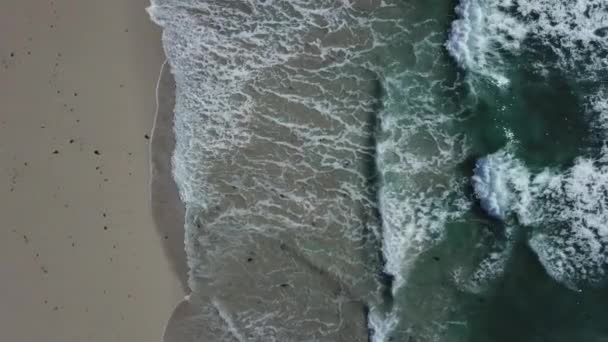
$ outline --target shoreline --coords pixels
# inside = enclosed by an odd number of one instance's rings
[[[173,78],[168,60],[165,60],[161,66],[156,88],[156,112],[151,132],[150,151],[150,200],[155,226],[160,239],[162,247],[171,267],[171,271],[175,274],[179,281],[184,294],[189,293],[189,289],[187,280],[188,270],[184,245],[184,226],[185,208],[180,198],[177,186],[173,177],[171,160],[175,144],[175,133],[173,128],[175,93],[175,82]]]

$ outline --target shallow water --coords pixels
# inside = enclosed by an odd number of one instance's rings
[[[608,235],[608,153],[604,147],[607,125],[608,4],[601,1],[532,0],[390,1],[240,1],[154,0],[149,10],[153,19],[165,28],[163,41],[177,81],[174,175],[187,210],[186,238],[191,288],[210,297],[205,303],[219,312],[218,329],[235,340],[276,341],[294,340],[455,341],[604,341],[608,336],[601,319],[608,300],[605,295]]]

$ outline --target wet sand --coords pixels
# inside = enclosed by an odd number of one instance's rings
[[[153,213],[159,235],[163,240],[163,247],[168,258],[173,271],[179,280],[185,293],[188,293],[186,256],[184,246],[184,221],[185,209],[179,197],[178,190],[172,175],[171,157],[174,149],[175,143],[173,127],[173,110],[175,102],[175,83],[169,65],[166,61],[162,66],[157,86],[157,111],[153,129],[151,145],[151,196]]]
[[[0,216],[3,220],[0,242],[0,305],[0,336],[2,340],[26,342],[33,341],[159,341],[170,310],[183,296],[183,284],[175,275],[176,266],[169,263],[161,246],[175,239],[179,243],[179,232],[160,236],[155,229],[150,200],[150,137],[155,110],[155,89],[159,69],[164,59],[160,38],[160,29],[151,23],[145,9],[149,1],[83,1],[57,0],[46,2],[31,0],[10,0],[0,5],[0,181]]]

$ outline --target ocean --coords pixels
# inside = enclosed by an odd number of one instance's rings
[[[163,27],[163,44],[176,82],[174,176],[186,209],[185,237],[190,286],[200,311],[190,326],[200,341],[498,341],[608,341],[608,328],[603,317],[608,306],[608,146],[608,2],[600,0],[341,0],[152,0],[148,10],[153,20]]]

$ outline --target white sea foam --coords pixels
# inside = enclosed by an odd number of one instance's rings
[[[153,0],[149,11],[153,19],[164,27],[163,40],[177,85],[175,116],[176,147],[173,158],[174,174],[183,200],[193,213],[187,224],[189,262],[194,276],[222,278],[228,270],[214,270],[228,255],[237,254],[232,243],[253,233],[296,240],[298,252],[329,271],[352,289],[359,286],[368,290],[357,298],[371,298],[375,288],[364,287],[367,280],[376,278],[372,257],[361,257],[375,238],[383,238],[388,272],[401,279],[406,264],[416,257],[407,255],[408,251],[419,251],[435,230],[441,231],[447,199],[443,195],[453,183],[441,180],[435,187],[418,185],[427,192],[411,193],[394,182],[395,190],[385,190],[386,215],[389,227],[383,237],[374,216],[375,200],[362,159],[373,154],[370,137],[377,104],[374,86],[386,87],[387,74],[376,60],[386,42],[404,34],[402,19],[393,17],[386,11],[385,18],[378,19],[387,35],[372,29],[375,18],[353,8],[350,1],[231,1]],[[413,151],[403,148],[416,132],[408,127],[398,145],[387,144],[381,159],[396,150],[406,164],[392,163],[389,172],[407,176],[408,165],[417,165],[413,172],[433,174],[443,158],[450,158],[451,141],[442,140],[440,149]],[[234,329],[269,339],[270,330],[277,336],[290,327],[275,323],[286,319],[295,326],[304,321],[278,312],[265,316],[262,308],[253,308],[244,314],[248,319],[224,315]],[[379,332],[392,330],[391,319],[376,324]],[[312,312],[301,310],[309,324],[317,319]],[[411,206],[404,213],[398,201],[404,197]],[[401,97],[402,90],[394,86],[391,93]],[[258,326],[244,324],[262,316],[265,320],[255,320]],[[390,133],[398,134],[402,127],[393,126]],[[200,212],[201,225],[191,220]],[[431,201],[434,189],[442,198]],[[365,231],[372,231],[378,235],[362,237]],[[426,99],[418,99],[420,108],[424,107]],[[384,1],[380,6],[399,7]],[[201,226],[212,236],[203,236]],[[330,323],[319,322],[331,329]],[[426,91],[427,84],[418,87]]]

